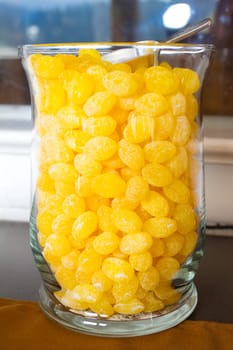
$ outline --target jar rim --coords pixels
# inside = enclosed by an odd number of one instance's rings
[[[23,57],[35,53],[42,53],[46,54],[51,53],[51,54],[62,53],[76,53],[78,49],[87,49],[112,50],[128,48],[158,48],[164,50],[170,50],[170,49],[175,51],[184,50],[197,52],[210,51],[210,52],[214,51],[215,47],[213,44],[205,44],[175,43],[171,43],[151,41],[147,41],[133,42],[87,42],[77,43],[73,42],[61,43],[48,43],[30,44],[26,44],[18,47],[18,53],[19,57]]]

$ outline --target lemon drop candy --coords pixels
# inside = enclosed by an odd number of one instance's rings
[[[74,298],[78,301],[84,303],[91,303],[89,304],[96,303],[101,298],[102,294],[99,290],[98,290],[92,285],[87,283],[83,283],[83,284],[78,285],[72,289],[72,293]]]
[[[83,118],[82,121],[82,129],[85,133],[86,132],[92,136],[107,136],[111,135],[114,131],[116,127],[116,121],[111,116],[107,115],[106,116],[92,117]]]
[[[176,74],[168,68],[163,66],[154,66],[147,69],[144,74],[144,78],[146,86],[149,91],[159,93],[163,95],[169,95],[174,93],[178,91],[179,85],[179,80]]]
[[[135,111],[140,114],[143,115],[147,115],[153,117],[158,117],[158,116],[163,114],[168,111],[169,107],[168,101],[167,100],[162,94],[154,92],[150,92],[143,95],[138,98],[135,102]]]
[[[138,272],[138,277],[139,283],[142,288],[147,291],[151,291],[159,284],[160,280],[160,276],[158,270],[153,266],[151,266],[148,270],[140,272]]]
[[[149,191],[144,199],[142,199],[141,204],[143,209],[151,215],[157,217],[165,217],[168,215],[169,211],[169,205],[167,199],[161,194],[155,191]]]
[[[152,163],[147,163],[142,169],[142,175],[147,182],[151,185],[158,187],[163,187],[169,185],[172,181],[173,177],[171,171],[165,166],[161,164],[154,162]]]
[[[93,242],[93,247],[96,252],[100,254],[105,255],[111,254],[114,250],[116,250],[119,244],[119,237],[113,232],[102,232],[102,233],[96,236]]]
[[[139,313],[143,311],[144,309],[144,305],[139,299],[135,298],[132,299],[126,302],[121,302],[114,305],[114,309],[117,313],[129,315],[134,315]]]
[[[177,225],[175,220],[168,217],[157,218],[153,217],[144,222],[144,224],[143,229],[149,233],[154,237],[157,238],[162,238],[170,236],[173,233],[177,230]]]
[[[34,71],[37,76],[41,78],[52,79],[54,79],[58,77],[59,73],[63,71],[64,67],[64,65],[63,60],[59,56],[39,55],[33,54],[35,55],[31,55],[30,60]]]
[[[126,184],[122,178],[117,174],[113,173],[102,173],[98,175],[94,177],[93,177],[91,185],[93,192],[105,198],[110,198],[119,197],[123,195],[125,191],[126,185]]]
[[[117,100],[116,96],[112,93],[108,91],[100,91],[91,95],[86,102],[83,107],[84,112],[88,115],[86,116],[92,116],[96,117],[97,116],[106,115],[111,111],[115,104],[116,104]]]
[[[129,261],[131,265],[134,269],[135,271],[139,271],[143,272],[147,270],[152,266],[153,260],[152,254],[148,251],[141,253],[134,253],[129,256]]]
[[[113,222],[116,227],[121,231],[125,233],[133,233],[140,232],[143,224],[141,218],[137,215],[135,211],[125,208],[118,208],[113,210],[112,217]]]
[[[77,154],[74,159],[74,166],[78,173],[87,177],[91,177],[100,174],[102,170],[102,166],[100,162],[95,159],[90,155],[83,153],[79,154]]]
[[[63,211],[68,217],[75,218],[85,211],[86,207],[86,204],[84,199],[75,194],[71,194],[65,198],[62,205]]]
[[[174,157],[176,153],[176,149],[175,145],[171,142],[163,140],[159,141],[153,141],[149,143],[146,144],[144,148],[145,157],[146,161],[151,162],[163,163],[169,160]]]
[[[77,217],[77,218],[74,222],[72,228],[72,235],[75,239],[80,240],[88,238],[97,228],[98,222],[98,218],[96,213],[92,211],[85,211]]]
[[[116,96],[125,97],[132,95],[137,91],[138,85],[137,81],[132,73],[127,72],[119,70],[115,70],[111,72],[109,72],[103,76],[103,84],[105,88],[116,95]]]
[[[130,254],[141,253],[146,252],[152,245],[153,240],[150,234],[146,232],[139,232],[131,234],[127,234],[123,236],[120,242],[120,250],[125,254],[132,255]]]
[[[141,201],[146,196],[149,191],[149,186],[145,179],[143,177],[139,176],[134,176],[129,179],[127,183],[126,194],[125,192],[126,198],[130,201]]]
[[[160,275],[161,279],[166,280],[170,280],[175,277],[175,275],[179,269],[180,265],[178,261],[173,257],[167,256],[165,256],[160,258],[156,264],[156,268],[158,271]]]
[[[112,157],[117,151],[118,145],[117,147],[117,142],[107,136],[95,136],[97,137],[93,137],[85,143],[83,150],[84,153],[89,155],[93,157],[93,158],[97,160],[102,161],[106,160]]]
[[[181,87],[185,95],[186,94],[192,94],[198,91],[200,87],[200,79],[197,73],[193,70],[186,68],[179,68],[177,67],[173,69],[173,71],[176,77],[179,79]]]
[[[138,170],[142,168],[144,164],[144,154],[143,150],[139,145],[131,143],[126,140],[122,139],[119,143],[119,147],[118,152],[120,158],[125,165],[134,170]]]
[[[106,257],[103,262],[102,266],[102,270],[109,279],[115,282],[124,282],[130,281],[133,277],[134,275],[134,271],[132,267],[129,263],[129,262],[120,258],[114,257]]]
[[[189,189],[182,180],[175,180],[175,181],[170,184],[170,185],[163,187],[163,191],[166,197],[173,202],[181,204],[185,204],[189,202],[191,194]]]
[[[113,296],[115,299],[116,303],[123,302],[125,302],[135,297],[139,284],[138,280],[136,276],[134,276],[130,281],[116,282],[113,283],[112,292]]]
[[[194,210],[191,206],[190,204],[177,204],[175,208],[173,216],[177,223],[178,231],[182,234],[187,234],[187,233],[195,230],[197,225],[197,216]]]

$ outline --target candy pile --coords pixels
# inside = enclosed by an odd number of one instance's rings
[[[199,78],[196,72],[185,68],[172,68],[166,63],[148,67],[146,59],[128,63],[114,64],[104,61],[96,50],[82,48],[78,55],[58,54],[54,56],[34,54],[29,57],[35,88],[36,127],[40,138],[38,150],[39,170],[37,185],[37,216],[38,238],[42,252],[62,290],[54,293],[62,304],[74,310],[90,310],[106,318],[116,313],[133,315],[142,312],[154,312],[178,301],[181,295],[171,286],[171,280],[179,269],[180,265],[193,250],[197,240],[197,220],[192,185],[192,177],[197,175],[192,159],[193,143],[196,137],[197,127],[195,120],[199,104],[193,94],[200,88]]]

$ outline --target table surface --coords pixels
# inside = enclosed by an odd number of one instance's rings
[[[233,276],[232,272],[233,260],[233,237],[215,236],[207,235],[203,258],[202,258],[198,272],[195,278],[195,282],[198,292],[198,303],[196,308],[189,319],[194,320],[203,320],[229,323],[233,323]],[[7,222],[0,222],[0,298],[7,298],[38,301],[38,290],[41,283],[40,275],[36,268],[30,248],[29,241],[29,229],[27,223]]]

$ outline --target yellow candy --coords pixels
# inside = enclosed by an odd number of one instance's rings
[[[188,157],[186,149],[184,147],[180,147],[178,150],[176,155],[166,163],[167,166],[171,171],[176,178],[178,178],[182,175],[183,175],[186,170],[187,170],[188,164]]]
[[[159,93],[153,92],[151,92],[143,95],[136,100],[135,104],[135,108],[136,112],[142,115],[147,115],[153,117],[157,117],[167,112],[169,106],[168,102],[164,96]]]
[[[73,154],[72,150],[70,150],[62,139],[57,137],[48,135],[41,138],[40,159],[41,162],[49,164],[56,163],[67,163],[72,162],[73,158]]]
[[[122,282],[115,282],[113,285],[112,289],[112,293],[116,303],[126,302],[132,299],[135,295],[137,291],[139,283],[135,275],[130,281]]]
[[[177,233],[174,233],[168,237],[164,238],[165,246],[165,255],[172,256],[174,256],[180,252],[184,244],[184,238],[181,234]]]
[[[52,229],[53,233],[60,235],[65,234],[63,235],[68,235],[70,234],[73,222],[73,221],[70,217],[65,214],[60,214],[53,220],[52,225]]]
[[[99,224],[99,228],[103,231],[107,231],[114,232],[117,230],[115,226],[112,221],[112,208],[109,207],[105,205],[101,205],[98,209],[97,212]]]
[[[188,187],[180,180],[175,180],[175,181],[170,184],[170,185],[163,188],[163,191],[166,197],[170,200],[176,203],[183,204],[187,204],[190,199],[190,191]]]
[[[115,226],[121,231],[125,233],[133,233],[140,232],[142,227],[142,222],[139,216],[132,210],[125,208],[120,208],[118,209],[114,209],[112,215],[112,219]]]
[[[51,81],[47,81],[46,84],[42,85],[40,91],[40,97],[39,108],[40,112],[46,113],[49,114],[56,114],[60,108],[64,106],[66,104],[67,100],[67,96],[62,84],[58,81],[52,80]]]
[[[124,71],[118,70],[114,70],[114,71],[107,73],[103,78],[103,84],[106,89],[118,96],[128,96],[133,95],[136,91],[138,87],[137,81],[134,78],[133,74]]]
[[[74,288],[76,284],[75,270],[68,269],[65,267],[61,265],[61,267],[60,265],[56,271],[55,276],[55,277],[60,286],[64,289],[69,289],[69,290]]]
[[[165,249],[165,244],[163,239],[158,238],[154,238],[153,240],[152,247],[151,245],[150,251],[153,257],[158,257],[164,255]]]
[[[117,313],[124,314],[128,314],[132,315],[137,314],[143,311],[144,310],[144,306],[142,302],[136,298],[134,298],[130,300],[129,301],[115,304],[114,309]]]
[[[91,135],[92,136],[107,136],[111,135],[114,131],[116,127],[116,121],[110,116],[98,116],[100,117],[95,117],[83,118],[82,123],[82,127],[83,131]]]
[[[102,170],[102,166],[100,162],[96,160],[90,155],[82,153],[81,154],[77,154],[74,159],[74,166],[78,173],[87,177],[91,177],[100,174]]]
[[[186,68],[174,68],[173,71],[175,75],[179,78],[181,85],[182,88],[185,94],[191,93],[191,94],[196,92],[199,90],[200,86],[200,80],[198,74],[194,71],[190,69]]]
[[[90,304],[93,304],[100,300],[101,296],[101,292],[96,289],[95,287],[90,284],[86,283],[78,285],[72,290],[72,294],[74,298],[78,301]]]
[[[155,297],[154,293],[152,292],[147,292],[145,296],[141,301],[144,303],[145,307],[145,312],[154,312],[160,310],[164,308],[164,303],[162,301]]]
[[[130,178],[127,184],[126,190],[125,194],[127,199],[134,202],[141,201],[147,194],[149,190],[149,188],[148,184],[143,177],[139,176],[135,176],[135,177]]]
[[[117,143],[109,137],[107,136],[96,136],[87,141],[84,147],[84,153],[85,153],[91,156],[95,159],[101,161],[106,160],[110,158],[116,153],[117,149]]]
[[[170,96],[169,99],[172,110],[172,112],[174,116],[185,115],[186,113],[186,97],[181,92],[177,92],[176,94]]]
[[[74,221],[72,229],[72,235],[75,239],[80,240],[86,239],[87,238],[93,233],[94,233],[97,228],[98,222],[98,218],[96,213],[92,211],[86,211],[78,216],[78,218]]]
[[[147,252],[139,253],[135,253],[130,255],[129,257],[129,261],[131,265],[134,269],[135,271],[139,271],[144,272],[150,268],[152,266],[153,260],[152,254],[150,252],[146,251]]]
[[[195,247],[197,242],[198,236],[196,232],[192,231],[193,232],[190,232],[184,236],[185,242],[184,240],[184,245],[180,252],[180,254],[184,255],[186,257],[193,251]]]
[[[66,197],[62,205],[63,211],[66,215],[67,216],[71,218],[75,218],[79,216],[80,214],[84,212],[86,208],[86,204],[84,199],[80,197],[75,194],[70,194],[70,195]]]
[[[164,140],[162,141],[154,141],[150,143],[147,143],[144,148],[145,158],[148,162],[152,162],[163,163],[169,160],[175,156],[176,152],[176,148],[173,143]]]
[[[153,237],[158,238],[162,238],[170,236],[173,233],[177,230],[177,226],[176,221],[170,218],[166,217],[157,218],[153,217],[145,221],[144,224],[143,229],[152,235]]]
[[[103,173],[94,177],[92,181],[92,188],[95,193],[105,198],[112,198],[116,197],[121,196],[123,195],[126,187],[125,183],[120,176],[114,173]]]
[[[130,264],[126,261],[122,259],[114,257],[108,257],[104,259],[102,266],[102,270],[108,278],[115,282],[125,282],[129,281],[133,278],[134,274],[134,271]]]
[[[150,163],[145,165],[142,169],[142,175],[149,184],[158,187],[163,187],[169,185],[172,181],[172,174],[169,169],[165,166],[158,163]]]
[[[154,191],[150,191],[146,194],[148,195],[141,201],[142,208],[151,215],[157,217],[165,217],[168,215],[169,211],[169,206],[168,201],[159,193]]]
[[[138,272],[138,279],[140,284],[143,289],[147,291],[154,290],[155,287],[159,284],[160,278],[158,270],[154,267],[152,266],[147,270],[142,272]]]
[[[81,125],[81,121],[85,114],[81,108],[77,107],[76,108],[72,106],[68,105],[69,106],[65,106],[60,109],[59,110],[56,116],[56,117],[59,121],[61,124],[63,128],[68,129],[79,128]]]
[[[76,152],[82,152],[84,148],[85,145],[90,138],[91,136],[87,133],[81,130],[67,130],[64,136],[65,142],[68,147]]]
[[[123,133],[125,140],[126,140],[132,143],[140,143],[149,140],[151,140],[153,137],[155,125],[155,119],[147,115],[141,115],[131,114],[130,118],[128,122],[128,123],[124,129]]]
[[[139,233],[128,234],[124,235],[121,240],[120,243],[120,250],[125,254],[130,254],[128,255],[139,253],[143,253],[147,251],[152,245],[152,238],[150,234],[146,232],[137,232]]]
[[[34,54],[35,55],[31,55],[31,63],[33,67],[34,73],[39,77],[45,78],[48,79],[52,79],[56,78],[59,74],[59,73],[63,71],[64,67],[64,63],[60,57],[44,55]]]
[[[102,292],[104,292],[108,291],[112,288],[113,282],[106,276],[102,270],[98,270],[93,273],[91,280],[94,287]]]
[[[176,122],[172,137],[171,138],[172,141],[175,145],[182,146],[186,144],[190,138],[191,134],[191,126],[189,121],[187,117],[185,116],[177,116],[176,118]]]
[[[92,78],[89,74],[83,73],[81,73],[73,77],[73,79],[68,82],[66,89],[68,97],[69,102],[74,105],[80,105],[86,102],[87,100],[91,95],[94,89],[94,82]]]
[[[60,181],[69,183],[70,182],[74,182],[77,177],[77,173],[73,165],[64,163],[53,163],[49,168],[49,177],[55,181]]]
[[[66,254],[71,251],[71,245],[68,239],[65,235],[62,235],[54,233],[54,234],[49,235],[46,241],[45,248],[49,250],[54,256],[60,257]]]
[[[144,156],[143,149],[138,145],[129,142],[123,139],[119,143],[119,148],[118,153],[120,158],[125,165],[134,170],[138,170],[143,167],[144,163]]]
[[[93,273],[101,268],[102,260],[103,260],[101,255],[96,252],[93,248],[90,247],[85,249],[79,254],[78,261],[78,267],[77,272],[81,272],[88,275]]]
[[[178,270],[180,266],[179,262],[174,258],[172,257],[164,256],[166,257],[161,257],[156,264],[156,268],[158,271],[160,275],[161,279],[167,280],[171,280],[174,277]]]
[[[55,297],[65,306],[72,309],[77,310],[84,310],[88,309],[88,303],[86,302],[82,302],[78,300],[77,299],[72,291],[68,290],[66,292],[62,291],[58,291],[54,292]]]
[[[97,92],[91,96],[89,98],[86,103],[85,103],[83,108],[85,112],[88,116],[97,116],[106,115],[111,111],[114,106],[116,102],[116,96],[110,92],[108,91],[99,91],[101,92]]]
[[[89,305],[91,310],[96,313],[102,317],[106,317],[105,318],[109,317],[114,314],[114,310],[107,297],[101,297],[103,298],[99,299],[94,303],[90,303]]]
[[[75,183],[75,189],[77,193],[80,197],[84,197],[85,198],[90,196],[94,194],[93,193],[91,186],[92,179],[86,176],[78,176],[78,177]]]
[[[36,221],[37,227],[39,231],[48,236],[48,235],[52,233],[52,222],[54,219],[54,215],[45,210],[44,211],[40,211],[37,216]]]
[[[72,250],[67,254],[61,257],[61,262],[63,266],[67,269],[73,270],[77,268],[78,264],[78,260],[79,254],[80,254],[78,250]]]
[[[155,135],[154,135],[156,140],[165,140],[172,136],[175,126],[175,119],[172,113],[168,112],[165,114],[161,115],[156,118],[156,122]]]
[[[173,218],[176,220],[177,224],[178,231],[182,234],[186,234],[196,229],[197,224],[197,220],[196,215],[192,207],[188,204],[180,204],[178,205],[177,205],[174,211]]]
[[[145,83],[148,90],[151,91],[155,92],[160,93],[163,95],[169,95],[176,92],[178,89],[179,85],[179,81],[176,75],[169,69],[163,66],[154,66],[147,69],[144,75]]]
[[[115,233],[111,232],[102,232],[101,234],[97,235],[93,242],[93,247],[96,252],[103,255],[107,255],[112,253],[112,252],[116,250],[119,244],[119,238]]]

